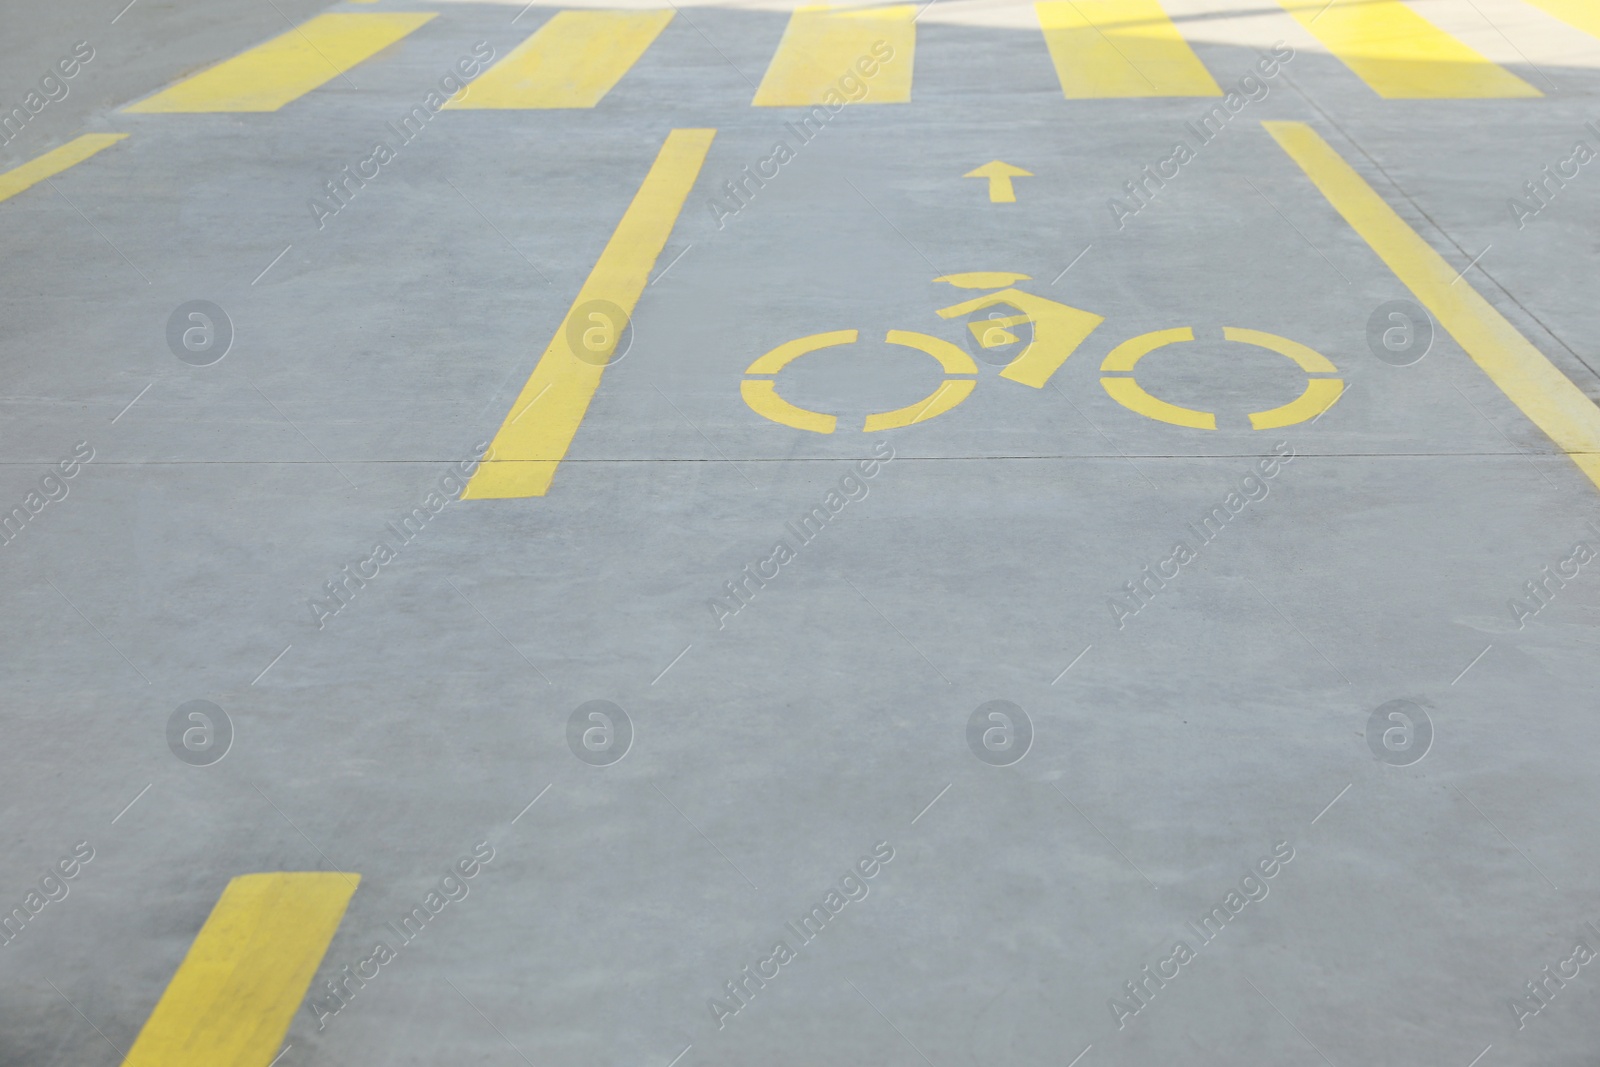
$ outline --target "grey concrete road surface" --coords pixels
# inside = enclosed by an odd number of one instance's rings
[[[1600,256],[1600,18],[1580,0],[929,0],[870,9],[757,4],[72,0],[0,11],[0,314],[0,678],[0,1065],[248,1067],[378,1064],[677,1065],[1580,1065],[1600,1051],[1599,781],[1600,319],[1592,293]]]

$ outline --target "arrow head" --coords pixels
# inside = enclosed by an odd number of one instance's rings
[[[1033,176],[1031,172],[999,160],[994,160],[977,168],[963,176],[967,178],[1007,178],[1021,176]]]

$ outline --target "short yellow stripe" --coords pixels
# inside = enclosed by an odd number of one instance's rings
[[[754,106],[775,107],[828,104],[836,107],[844,102],[899,103],[910,100],[915,46],[915,5],[903,5],[842,10],[813,4],[795,10],[753,100]],[[859,83],[865,90],[851,88]]]
[[[1065,96],[1069,99],[1158,97],[1222,96],[1220,87],[1176,29],[1157,0],[1045,0],[1034,5]]]
[[[1399,216],[1321,136],[1305,123],[1268,121],[1263,124],[1336,209],[1508,398],[1600,487],[1600,408],[1564,375]]]
[[[285,872],[243,875],[230,881],[123,1063],[123,1067],[267,1067],[281,1050],[283,1038],[354,892],[360,875],[323,872]]]
[[[1288,11],[1380,96],[1386,98],[1490,98],[1542,96],[1538,90],[1419,15],[1400,0],[1312,0],[1278,0]]]
[[[174,85],[123,110],[137,113],[268,112],[277,110],[336,77],[403,38],[436,16],[430,13],[339,13],[319,15],[279,36]]]
[[[710,129],[678,129],[671,131],[642,184],[494,438],[490,458],[481,464],[463,492],[462,499],[513,498],[544,496],[583,419],[601,380],[605,363],[582,360],[570,348],[569,337],[584,305],[601,299],[616,305],[630,318],[655,262],[671,233],[717,131]]]
[[[673,17],[674,11],[594,11],[560,11],[446,106],[458,109],[521,109],[594,108],[640,58]]]
[[[127,134],[85,134],[36,158],[0,174],[0,202],[5,200],[69,168],[128,136]]]
[[[1600,5],[1594,0],[1526,0],[1526,2],[1567,23],[1595,37],[1600,37]]]

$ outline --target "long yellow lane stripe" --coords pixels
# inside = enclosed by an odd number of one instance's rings
[[[472,84],[469,90],[445,106],[458,109],[514,109],[593,108],[622,79],[672,19],[673,10],[653,11],[560,11]]]
[[[437,16],[433,13],[335,13],[319,15],[283,34],[189,78],[123,110],[138,113],[269,112],[277,110],[345,72],[403,38]]]
[[[582,336],[592,320],[587,317],[597,300],[614,304],[629,318],[697,178],[716,132],[712,129],[675,129],[669,134],[646,177],[491,443],[491,451],[463,491],[462,499],[520,498],[545,495],[583,419],[617,340],[620,324],[610,323],[609,347],[577,356],[572,349],[572,336]]]
[[[1311,127],[1301,122],[1270,121],[1262,123],[1341,215],[1509,399],[1600,487],[1600,409],[1491,305],[1384,201],[1375,190]]]
[[[38,157],[0,174],[0,202],[8,199],[84,160],[128,136],[128,134],[84,134]]]
[[[803,5],[795,9],[753,100],[753,105],[774,107],[828,105],[835,109],[845,103],[902,103],[910,100],[916,38],[915,5],[899,5],[840,10],[823,5]]]
[[[267,1067],[278,1054],[293,1016],[341,920],[360,875],[331,872],[282,872],[238,876],[230,881],[124,1061],[122,1067]]]
[[[1280,4],[1382,98],[1493,98],[1542,96],[1538,90],[1423,17],[1399,0],[1280,0]]]
[[[1070,99],[1148,97],[1222,96],[1222,90],[1171,22],[1158,0],[1041,0],[1034,7],[1065,96]]]

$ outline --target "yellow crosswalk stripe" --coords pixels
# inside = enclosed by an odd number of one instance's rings
[[[1478,98],[1541,97],[1537,89],[1429,21],[1398,0],[1279,0],[1280,4],[1382,98]]]
[[[278,1054],[291,1021],[340,922],[360,876],[334,872],[281,872],[238,876],[228,884],[125,1059],[122,1067],[267,1067]]]
[[[902,103],[910,100],[915,46],[915,5],[909,4],[844,10],[812,4],[796,8],[754,98],[754,106],[773,107],[828,105],[836,108],[844,103]]]
[[[1593,0],[1524,0],[1529,4],[1547,13],[1592,36],[1600,38],[1600,4]]]
[[[673,17],[674,11],[591,11],[560,11],[445,107],[457,109],[538,109],[595,107],[647,50]]]
[[[176,84],[123,110],[138,113],[273,112],[347,71],[436,17],[433,13],[334,13],[319,15],[281,35]]]
[[[92,156],[107,147],[124,139],[129,135],[120,134],[84,134],[36,158],[0,174],[0,201],[4,201]]]
[[[669,134],[651,168],[491,443],[491,450],[463,491],[462,499],[520,498],[544,495],[582,422],[624,325],[613,320],[618,310],[625,320],[631,316],[651,270],[674,227],[716,133],[714,129],[675,129]],[[585,345],[588,329],[602,329],[605,342],[579,355],[574,352],[574,339]],[[597,314],[603,326],[591,327]]]
[[[1181,37],[1158,0],[1043,0],[1034,7],[1065,96],[1069,99],[1159,97],[1221,96],[1223,92],[1195,53]]]
[[[1301,122],[1269,121],[1262,124],[1341,215],[1505,395],[1600,487],[1600,409],[1485,299],[1388,205],[1376,191],[1311,127]]]

